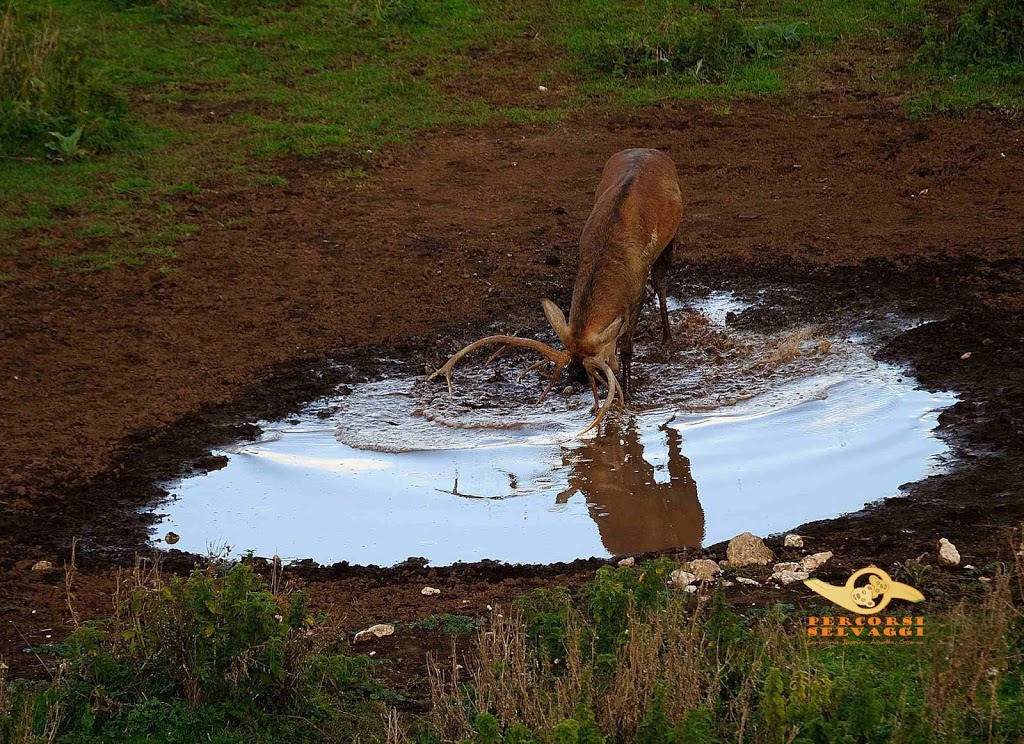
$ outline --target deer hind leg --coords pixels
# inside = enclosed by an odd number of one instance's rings
[[[651,282],[658,296],[662,328],[663,344],[668,344],[671,340],[671,332],[667,304],[667,275],[672,263],[675,246],[675,237],[667,245],[653,265],[651,275]]]

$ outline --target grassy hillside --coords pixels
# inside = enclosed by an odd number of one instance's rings
[[[698,99],[726,114],[733,98],[776,95],[874,98],[902,107],[908,116],[948,114],[983,105],[1014,115],[1022,105],[1024,11],[1019,0],[932,2],[890,0],[624,3],[605,0],[506,3],[462,0],[98,0],[14,0],[3,12],[0,37],[0,280],[17,281],[16,256],[38,244],[47,245],[55,273],[151,264],[169,273],[177,266],[176,241],[197,228],[181,202],[219,188],[277,188],[285,184],[287,158],[328,158],[337,163],[337,178],[360,178],[381,151],[426,129],[448,125],[475,126],[487,122],[544,123],[586,112]]]

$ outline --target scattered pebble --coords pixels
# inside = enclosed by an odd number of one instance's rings
[[[635,559],[633,556],[629,556],[618,561],[617,565],[620,567],[631,567],[635,565]]]
[[[540,85],[539,84],[538,89],[541,92],[546,92],[549,90],[546,86]]]
[[[938,542],[937,546],[938,556],[938,561],[940,565],[948,567],[954,567],[959,565],[961,557],[955,546],[947,538],[941,538]]]
[[[697,590],[697,586],[692,584],[691,585],[685,586],[683,590],[688,593],[695,593]]]
[[[48,571],[53,569],[53,565],[50,561],[46,560],[40,560],[34,564],[31,568],[32,571]]]
[[[801,535],[794,534],[787,534],[784,539],[784,547],[788,549],[796,549],[804,547],[804,541]]]
[[[714,581],[722,569],[719,566],[715,561],[708,559],[698,559],[688,563],[684,567],[699,581],[705,582],[710,581]]]
[[[570,385],[569,385],[562,389],[562,394],[565,396],[570,396],[574,394],[574,388]]]
[[[961,355],[961,360],[967,360],[971,358],[972,354],[971,352],[966,352]]]
[[[741,567],[753,564],[766,565],[773,559],[773,553],[764,543],[762,539],[749,532],[745,532],[731,539],[727,548],[727,558],[730,566]]]
[[[974,566],[970,564],[967,564],[962,567],[966,570],[974,570],[975,568]]]
[[[697,581],[696,575],[682,569],[677,569],[671,573],[670,578],[674,587],[678,589],[682,589],[690,586]]]
[[[354,642],[358,643],[368,641],[377,638],[385,637],[394,634],[395,630],[394,626],[390,624],[376,624],[355,634],[354,638]]]
[[[760,582],[750,578],[744,577],[736,577],[736,582],[746,585],[753,586],[761,586]]]
[[[825,551],[806,556],[800,560],[800,569],[807,572],[811,572],[823,565],[833,557],[832,551]]]
[[[801,563],[793,561],[795,562],[784,562],[776,563],[774,567],[774,572],[778,573],[785,572],[791,572],[801,570]]]
[[[436,596],[441,594],[441,590],[437,588],[428,586],[421,589],[421,594],[425,596]]]

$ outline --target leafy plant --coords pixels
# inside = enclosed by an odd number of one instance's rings
[[[51,159],[57,162],[67,162],[85,157],[86,151],[79,146],[79,142],[84,130],[80,127],[73,131],[70,135],[64,136],[60,132],[52,131],[48,133],[56,140],[53,142],[49,142],[45,145],[51,152]]]

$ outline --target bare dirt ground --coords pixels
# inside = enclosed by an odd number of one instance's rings
[[[201,194],[184,197],[201,230],[181,245],[181,270],[169,275],[120,269],[94,274],[55,272],[39,244],[20,245],[20,282],[0,292],[0,610],[0,653],[27,674],[38,666],[22,649],[66,634],[71,624],[62,571],[31,572],[35,560],[68,561],[73,537],[79,539],[74,601],[81,618],[108,615],[117,570],[148,549],[144,507],[161,494],[155,483],[191,468],[217,467],[208,449],[245,433],[248,420],[283,415],[341,382],[373,376],[384,355],[419,371],[487,327],[520,333],[542,327],[538,300],[547,295],[568,307],[576,244],[601,167],[611,153],[631,145],[661,148],[674,158],[685,186],[686,212],[672,282],[683,297],[696,286],[770,291],[765,309],[743,316],[743,322],[769,326],[804,319],[832,325],[898,311],[939,321],[905,333],[881,330],[882,356],[908,364],[925,386],[959,390],[963,399],[940,420],[962,459],[961,466],[908,488],[908,495],[854,515],[800,528],[838,558],[822,576],[841,578],[870,560],[886,566],[932,549],[936,537],[947,536],[978,567],[1006,555],[1005,529],[1024,522],[1024,253],[1024,124],[992,115],[910,122],[901,113],[869,105],[818,101],[813,104],[750,103],[722,116],[694,106],[629,116],[596,114],[562,125],[433,132],[406,150],[377,160],[366,179],[338,180],[341,162],[297,161],[277,164],[288,185],[236,193],[207,182]],[[535,586],[582,581],[604,562],[586,561],[564,566],[508,567],[485,563],[449,568],[298,567],[291,572],[345,628],[442,612],[478,614]],[[447,650],[448,637],[420,630],[380,644],[381,656],[421,666],[424,650]],[[736,601],[778,600],[784,593],[752,590]],[[171,554],[168,569],[185,570],[195,557]],[[440,599],[419,596],[426,583],[443,588]],[[940,591],[954,596],[965,580],[951,578]]]

